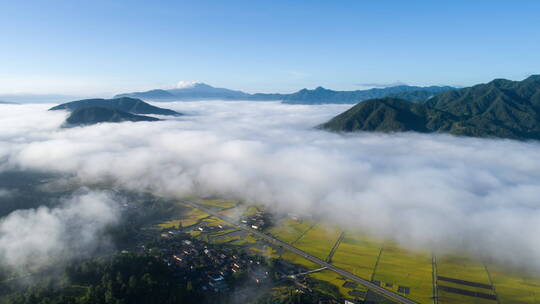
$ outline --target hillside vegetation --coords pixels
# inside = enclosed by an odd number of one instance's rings
[[[486,84],[482,84],[467,88],[443,92],[423,102],[416,103],[396,98],[373,99],[362,102],[320,126],[321,128],[332,131],[352,132],[359,131],[400,132],[404,131],[449,133],[456,135],[483,137],[496,137],[518,139],[540,139],[540,75],[534,75],[522,81],[512,81],[501,79],[494,80]]]

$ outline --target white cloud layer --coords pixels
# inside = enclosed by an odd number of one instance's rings
[[[32,271],[38,270],[46,266],[62,264],[69,260],[86,256],[90,256],[97,247],[104,244],[103,229],[117,221],[118,213],[113,198],[106,192],[86,192],[79,193],[64,201],[61,207],[52,208],[42,207],[36,209],[20,210],[15,211],[0,220],[0,264],[21,272],[25,274]]]
[[[265,204],[287,211],[322,214],[349,227],[396,239],[405,245],[442,250],[466,250],[504,262],[540,268],[540,164],[540,144],[536,142],[459,138],[445,135],[399,134],[388,135],[376,134],[339,135],[316,130],[311,127],[346,109],[347,105],[298,106],[267,102],[183,102],[157,105],[192,114],[169,121],[110,124],[64,130],[57,129],[66,115],[60,112],[46,112],[43,105],[26,105],[17,107],[1,106],[0,114],[0,168],[26,168],[76,173],[83,181],[94,181],[113,176],[122,185],[135,189],[149,188],[165,194],[180,196],[192,194],[227,196]]]
[[[176,84],[175,88],[181,89],[184,88],[190,88],[201,82],[193,81],[180,81]]]

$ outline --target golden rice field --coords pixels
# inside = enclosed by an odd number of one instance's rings
[[[540,303],[540,278],[528,276],[525,271],[513,271],[492,265],[485,266],[482,262],[458,255],[437,256],[436,261],[437,275],[472,282],[493,285],[494,290],[449,282],[433,280],[433,261],[431,252],[412,252],[392,243],[374,239],[361,233],[355,232],[347,232],[333,256],[332,263],[339,267],[365,279],[379,281],[381,286],[398,293],[399,286],[409,287],[409,294],[399,293],[419,303],[434,303],[434,283],[463,290],[496,295],[499,301],[439,290],[435,290],[438,297],[438,303],[443,304],[465,303],[478,304],[521,304]],[[339,235],[336,229],[327,227],[322,224],[313,225],[310,221],[303,222],[290,219],[285,219],[276,226],[271,228],[267,231],[280,240],[290,243],[303,250],[322,259],[326,258]],[[319,266],[291,253],[286,253],[281,256],[293,263],[303,266],[308,269],[315,269]],[[337,280],[324,280],[332,283],[341,290]]]
[[[519,271],[506,269],[461,255],[452,255],[436,256],[435,265],[431,252],[415,252],[402,248],[394,243],[375,239],[358,232],[346,231],[332,258],[333,264],[362,278],[379,282],[380,286],[409,298],[419,303],[459,304],[525,304],[540,303],[540,277],[533,277],[524,270]],[[272,227],[266,230],[267,233],[304,251],[323,260],[327,258],[341,233],[342,229],[321,223],[283,218]],[[321,268],[318,265],[295,254],[286,251],[278,255],[270,246],[263,249],[253,246],[261,242],[252,235],[240,236],[235,234],[236,229],[229,227],[222,221],[194,208],[190,208],[177,219],[163,223],[159,227],[166,228],[180,225],[187,227],[200,222],[208,226],[224,225],[224,230],[206,234],[195,231],[192,234],[200,237],[221,237],[214,242],[248,246],[255,253],[273,257],[279,257],[310,270]],[[205,205],[223,209],[223,212],[240,212],[244,215],[254,214],[260,209],[254,206],[241,207],[233,201],[217,200],[199,201]],[[310,277],[336,286],[344,298],[352,298],[347,294],[351,289],[343,288],[344,279],[329,269],[309,275]],[[442,290],[441,286],[448,287],[469,292],[473,292],[496,296],[497,300],[462,294],[452,291]],[[434,271],[439,276],[465,281],[465,283],[434,279]],[[466,282],[485,284],[480,287]],[[407,287],[408,293],[399,287]],[[359,285],[356,290],[366,289]],[[437,295],[437,303],[433,300]]]

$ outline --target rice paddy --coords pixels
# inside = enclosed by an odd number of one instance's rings
[[[200,200],[197,202],[204,206],[212,207],[220,209],[228,209],[236,207],[239,203],[237,201],[229,200],[220,200],[214,199],[216,200]]]
[[[382,245],[382,243],[370,239],[366,236],[346,232],[344,238],[335,253],[332,259],[333,264],[355,275],[367,280],[371,280]]]
[[[315,225],[313,222],[307,221],[298,221],[290,219],[283,219],[279,224],[274,226],[267,230],[267,232],[276,238],[284,242],[291,244],[295,244],[297,240],[301,239],[301,236]]]
[[[540,277],[533,277],[524,270],[519,271],[506,269],[461,255],[444,255],[433,257],[430,252],[413,252],[400,247],[396,243],[374,239],[362,233],[348,231],[344,232],[341,242],[336,242],[343,231],[339,228],[309,220],[299,220],[288,218],[282,218],[264,232],[325,261],[334,248],[331,263],[347,271],[419,303],[455,304],[459,303],[484,304],[525,304],[540,303]],[[178,227],[189,227],[198,224],[211,227],[220,226],[220,230],[208,232],[194,230],[190,232],[195,236],[203,238],[212,243],[224,243],[246,247],[255,253],[274,258],[281,258],[308,270],[319,269],[319,265],[288,251],[279,252],[256,239],[253,235],[229,226],[218,218],[212,217],[200,210],[183,205],[187,209],[177,219],[160,224],[161,228]],[[320,272],[309,274],[311,278],[328,283],[336,287],[343,298],[350,299],[364,299],[366,289],[360,285],[352,287],[339,275],[327,269]],[[217,200],[205,200],[200,203],[222,211],[245,215],[253,214],[261,209],[254,206],[240,206],[233,201]]]
[[[366,292],[367,294],[367,289],[361,285],[357,285],[353,288],[347,288],[344,286],[347,281],[346,279],[342,277],[338,274],[330,270],[325,270],[310,274],[309,277],[321,281],[325,282],[337,287],[341,296],[344,298],[353,299],[363,300],[365,297]],[[358,294],[358,296],[354,296],[348,293],[353,291],[353,294]],[[364,296],[360,296],[361,293]]]
[[[433,285],[432,262],[431,255],[426,253],[414,253],[403,249],[393,244],[385,244],[382,250],[373,275],[371,280],[380,282],[380,286],[401,294],[419,303],[433,303]]]
[[[159,224],[159,227],[163,229],[183,227],[189,227],[194,225],[198,223],[203,219],[209,217],[210,215],[198,209],[192,208],[186,205],[179,203],[177,206],[182,207],[183,211],[179,218],[172,220]]]
[[[342,231],[338,229],[330,226],[315,225],[311,229],[307,230],[299,240],[295,242],[295,247],[296,247],[320,259],[325,260],[328,256],[331,250],[338,238],[341,232]]]

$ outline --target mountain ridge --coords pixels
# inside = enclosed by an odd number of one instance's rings
[[[289,104],[353,104],[367,99],[387,97],[398,97],[415,102],[425,100],[438,93],[449,90],[454,90],[455,88],[448,86],[431,86],[425,87],[401,85],[385,88],[377,88],[365,90],[345,91],[337,91],[326,89],[320,86],[312,90],[304,88],[296,92],[287,94],[277,93],[257,93],[251,94],[240,91],[221,88],[216,88],[203,83],[196,83],[187,87],[165,90],[161,89],[142,92],[124,93],[113,96],[116,98],[121,97],[144,98],[159,101],[189,101],[219,99],[226,100],[272,101],[278,101]]]
[[[101,123],[117,123],[127,121],[135,122],[144,121],[158,121],[161,119],[147,116],[133,114],[116,109],[96,106],[92,106],[90,107],[84,107],[76,109],[72,112],[70,114],[62,126],[64,128],[69,128],[79,126],[86,126]]]
[[[50,111],[63,110],[73,111],[79,109],[87,107],[101,107],[114,109],[134,114],[146,114],[167,115],[178,116],[182,114],[175,111],[154,106],[147,103],[139,99],[126,97],[119,97],[121,98],[105,99],[84,99],[61,104],[53,107],[49,109]]]
[[[457,90],[442,92],[425,101],[416,103],[396,98],[376,99],[367,100],[356,105],[319,126],[324,130],[343,132],[368,131],[393,132],[412,131],[430,133],[448,133],[456,135],[479,137],[493,137],[519,139],[540,139],[540,75],[534,75],[521,81],[512,81],[504,79],[495,79],[487,83]],[[412,114],[417,116],[414,120]],[[406,117],[411,119],[402,119]]]

